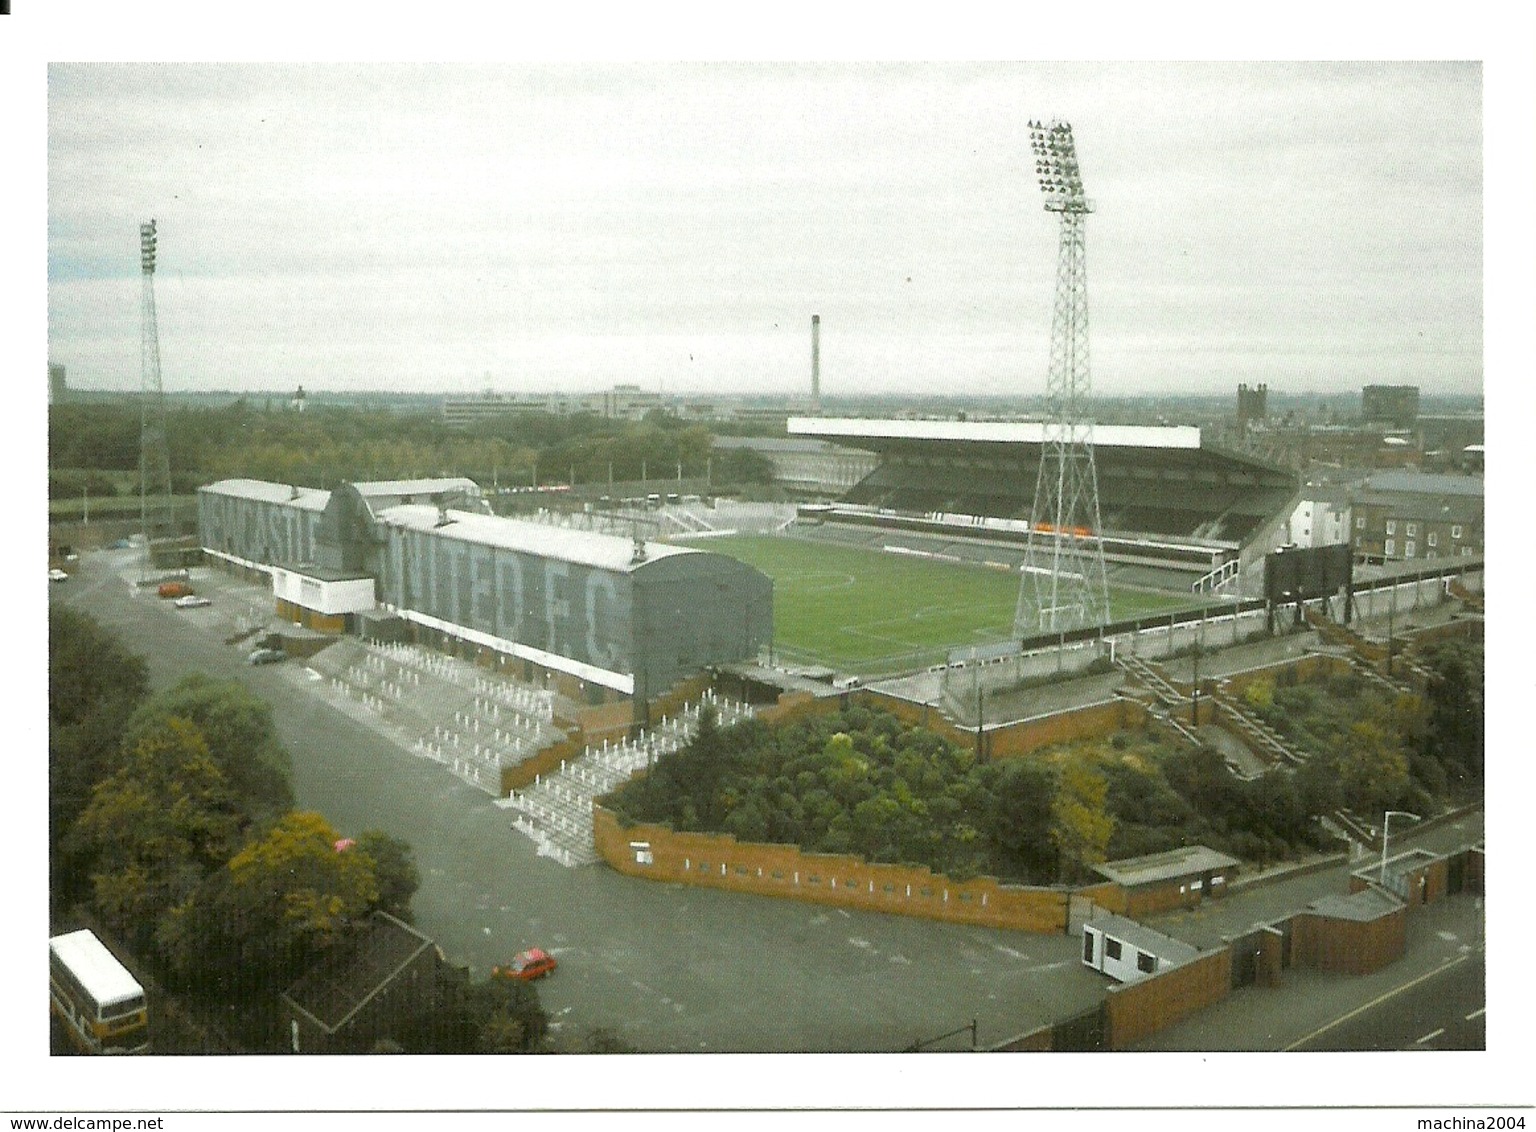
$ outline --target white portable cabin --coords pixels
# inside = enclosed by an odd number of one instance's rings
[[[1083,925],[1082,963],[1123,983],[1135,982],[1194,959],[1200,953],[1194,946],[1161,934],[1135,921],[1111,913],[1101,913]]]

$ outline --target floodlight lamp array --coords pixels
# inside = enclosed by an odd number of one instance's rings
[[[141,224],[140,228],[141,236],[141,261],[143,272],[147,274],[153,273],[155,268],[157,241],[155,220],[151,219],[148,223]]]
[[[1088,211],[1091,207],[1086,199],[1070,124],[1054,120],[1048,123],[1030,119],[1031,143],[1038,183],[1045,197],[1045,208],[1049,211]]]

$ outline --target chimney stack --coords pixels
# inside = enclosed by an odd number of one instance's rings
[[[820,382],[819,365],[819,346],[820,318],[819,314],[813,314],[811,323],[812,345],[812,404],[813,412],[818,416],[821,412]]]

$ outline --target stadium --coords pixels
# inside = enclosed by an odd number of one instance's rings
[[[544,516],[543,521],[495,516],[475,482],[459,478],[347,484],[329,492],[250,480],[219,481],[199,491],[200,541],[208,557],[271,578],[280,616],[315,631],[385,633],[383,618],[404,626],[411,640],[454,641],[516,660],[522,675],[584,704],[652,699],[708,667],[763,660],[863,676],[895,675],[1010,642],[1044,427],[1036,423],[793,418],[790,435],[875,456],[875,468],[830,502],[808,503],[755,524],[750,506],[722,501],[672,504],[655,512]],[[1095,435],[1112,622],[1256,596],[1262,590],[1262,559],[1288,539],[1288,518],[1300,498],[1296,476],[1286,469],[1204,443],[1197,428],[1099,426]]]
[[[1285,523],[1299,498],[1296,474],[1247,455],[1211,446],[1194,427],[1099,426],[1094,433],[1104,554],[1121,581],[1189,592],[1203,588],[1228,595],[1259,593],[1258,562],[1285,541]],[[1006,546],[1024,546],[1042,455],[1046,426],[1036,423],[795,418],[787,425],[792,435],[825,440],[878,453],[881,463],[842,498],[843,505],[824,510],[824,520],[980,538]]]

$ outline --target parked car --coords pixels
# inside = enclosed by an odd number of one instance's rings
[[[492,977],[524,981],[530,981],[547,976],[555,970],[558,964],[553,956],[539,948],[531,948],[518,954],[510,965],[493,967],[491,973]]]
[[[172,599],[184,597],[193,594],[192,588],[186,582],[178,581],[168,581],[160,584],[158,588],[158,596],[163,599]]]
[[[196,608],[208,606],[212,604],[210,599],[196,594],[187,594],[175,600],[174,604],[180,608]]]
[[[248,663],[252,665],[263,665],[281,662],[286,659],[286,652],[280,649],[263,647],[253,650],[248,656]]]
[[[50,582],[62,582],[67,580],[69,576],[64,570],[57,568],[51,568],[48,574]]]

